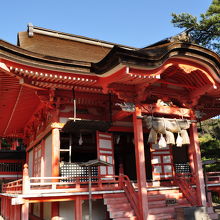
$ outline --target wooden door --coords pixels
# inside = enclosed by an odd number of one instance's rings
[[[99,176],[110,176],[114,175],[114,158],[113,139],[113,135],[111,134],[97,131],[97,149],[98,159],[99,159],[108,163],[112,165],[108,166],[101,166],[98,168]]]
[[[151,154],[152,172],[153,180],[156,180],[171,179],[174,175],[173,157],[172,154],[171,147],[169,144],[168,146],[164,148],[160,148],[158,144],[152,144],[151,147]]]

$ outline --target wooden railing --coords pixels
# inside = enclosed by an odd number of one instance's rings
[[[88,192],[88,186],[89,178],[88,176],[76,177],[28,177],[26,176],[19,180],[8,183],[3,185],[2,191],[5,193],[14,194],[23,194],[30,195],[42,193],[55,193],[70,192],[68,193],[75,192]],[[97,191],[120,190],[124,190],[127,197],[138,219],[140,219],[140,215],[138,207],[138,195],[128,177],[129,176],[122,175],[118,176],[114,175],[112,176],[105,176],[104,178],[99,176],[93,176],[91,180],[92,186],[92,191]]]
[[[48,193],[55,192],[53,193],[66,192],[88,192],[88,184],[89,180],[88,176],[83,176],[81,177],[33,177],[27,178],[24,182],[24,178],[20,180],[15,181],[5,184],[3,184],[2,191],[6,193],[14,194],[23,193],[27,194],[42,193]],[[122,184],[119,176],[106,176],[105,178],[97,176],[92,176],[92,190],[100,191],[103,190],[113,190],[122,189]]]
[[[2,191],[3,193],[16,194],[21,194],[22,192],[22,179],[21,179],[11,182],[2,185]]]
[[[139,201],[138,198],[137,192],[135,190],[131,182],[128,177],[128,176],[123,175],[121,176],[120,177],[123,184],[122,186],[129,201],[137,217],[137,219],[140,219],[139,207],[137,206],[139,205],[138,202]]]
[[[197,197],[196,190],[191,186],[195,183],[194,176],[194,175],[190,173],[178,173],[177,175],[176,173],[175,180],[176,184],[179,186],[181,191],[189,202],[190,202],[191,205],[196,206],[197,204]]]
[[[209,184],[219,184],[220,187],[220,172],[206,172],[206,183]]]

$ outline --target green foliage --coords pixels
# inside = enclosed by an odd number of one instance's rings
[[[220,53],[220,43],[219,45],[220,39],[220,0],[213,0],[206,13],[202,14],[201,14],[199,19],[191,14],[185,13],[178,14],[172,13],[172,18],[171,22],[173,23],[175,27],[182,28],[190,29],[189,33],[195,43],[199,44]]]
[[[199,138],[201,150],[202,158],[204,160],[215,160],[220,158],[220,120],[218,119],[210,119],[201,123],[201,128],[200,125],[198,125],[199,129]],[[217,164],[206,165],[207,171],[220,171],[220,163],[215,163]]]
[[[220,204],[220,198],[217,192],[212,192],[212,200],[215,204],[216,203]]]

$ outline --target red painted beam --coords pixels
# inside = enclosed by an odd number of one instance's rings
[[[113,115],[112,120],[115,121],[119,121],[131,115],[132,113],[133,112],[129,112],[123,111],[122,110],[118,112]]]
[[[163,106],[153,105],[143,104],[141,107],[141,111],[144,113],[152,114],[155,113],[169,115],[181,116],[186,117],[190,117],[191,110],[186,108],[173,107],[167,106]]]

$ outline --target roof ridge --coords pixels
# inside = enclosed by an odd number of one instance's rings
[[[71,34],[58,31],[44,28],[35,26],[31,23],[30,22],[27,26],[27,30],[28,34],[29,37],[33,37],[35,32],[36,33],[46,35],[54,37],[61,38],[69,40],[73,40],[82,42],[87,43],[94,44],[98,46],[102,46],[110,48],[112,48],[116,45],[117,46],[131,50],[139,49],[137,48],[120,44],[118,44],[106,41],[96,39],[83,36],[79,35]]]

